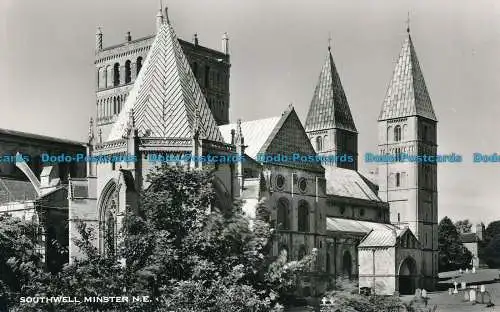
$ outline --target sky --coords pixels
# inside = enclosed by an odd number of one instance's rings
[[[200,44],[220,50],[222,33],[228,32],[230,38],[231,68],[230,93],[230,118],[248,120],[280,115],[291,102],[304,122],[321,68],[326,58],[329,33],[332,39],[332,53],[344,87],[359,134],[359,155],[377,151],[377,119],[402,44],[406,35],[406,22],[409,11],[412,37],[438,120],[438,154],[458,153],[464,157],[463,163],[438,165],[439,218],[448,216],[455,220],[468,218],[473,222],[500,220],[500,164],[474,164],[471,157],[474,152],[490,154],[500,152],[499,135],[500,62],[500,1],[496,0],[301,0],[168,0],[170,19],[179,38],[190,40],[198,32]],[[86,139],[89,119],[95,112],[95,34],[97,25],[103,28],[105,46],[122,43],[128,30],[135,39],[155,32],[155,17],[159,4],[158,0],[0,0],[0,127],[82,141]],[[369,171],[372,167],[360,160],[361,171]]]

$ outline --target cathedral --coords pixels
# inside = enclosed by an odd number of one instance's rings
[[[166,11],[160,10],[156,17],[156,35],[132,40],[129,32],[122,44],[104,47],[102,30],[96,32],[96,113],[90,124],[86,154],[96,158],[114,157],[117,162],[88,162],[84,175],[70,174],[61,185],[67,193],[66,209],[68,224],[69,261],[82,255],[72,240],[78,237],[77,222],[84,221],[97,232],[95,244],[103,254],[113,254],[118,245],[117,236],[125,212],[138,207],[138,193],[149,186],[145,176],[156,167],[150,155],[179,156],[174,164],[193,169],[208,169],[212,174],[217,197],[215,205],[223,210],[236,199],[242,199],[242,208],[250,218],[255,218],[257,205],[264,202],[276,237],[272,252],[274,256],[284,252],[289,260],[297,260],[308,254],[316,254],[315,268],[301,279],[299,290],[303,297],[317,296],[343,279],[351,279],[359,284],[359,288],[383,295],[414,293],[417,288],[433,290],[438,274],[437,227],[437,164],[397,161],[379,164],[377,179],[358,172],[358,132],[329,46],[314,90],[306,120],[302,123],[293,106],[283,105],[283,114],[256,120],[237,119],[233,124],[229,120],[229,92],[230,72],[229,37],[223,34],[221,52],[199,45],[197,35],[189,42],[178,38]],[[379,155],[395,155],[398,161],[401,153],[435,155],[437,151],[437,122],[409,29],[378,117]],[[246,160],[230,163],[201,161],[202,156],[237,158]],[[181,155],[192,155],[191,160],[182,160]],[[29,180],[36,184],[39,174]],[[0,212],[5,211],[6,204],[0,204]]]

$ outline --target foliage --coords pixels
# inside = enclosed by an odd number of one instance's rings
[[[221,211],[212,206],[216,198],[209,173],[201,171],[192,171],[174,167],[163,166],[149,176],[149,186],[141,195],[139,211],[129,212],[123,219],[123,229],[116,259],[102,256],[92,243],[95,233],[83,224],[79,228],[82,239],[76,242],[86,257],[68,265],[59,274],[41,273],[22,289],[20,296],[64,296],[82,298],[86,296],[148,296],[150,302],[133,304],[113,303],[22,304],[19,311],[125,311],[273,311],[287,295],[294,290],[300,274],[308,271],[315,257],[309,256],[300,261],[287,261],[285,253],[274,259],[269,252],[274,237],[269,224],[261,220],[255,220],[251,226],[237,205]],[[265,208],[262,202],[260,208]]]
[[[470,251],[465,248],[461,242],[459,233],[452,221],[448,217],[444,217],[440,222],[438,226],[438,237],[439,259],[439,271],[441,272],[445,271],[458,270],[457,269],[469,267],[472,259],[472,255]]]
[[[0,215],[0,309],[2,303],[7,301],[16,302],[19,292],[25,284],[26,284],[42,271],[42,263],[40,255],[36,253],[36,239],[37,227],[34,223],[4,215]]]
[[[463,220],[460,220],[456,222],[455,221],[455,226],[458,232],[461,233],[470,233],[472,228],[472,223],[467,219]]]
[[[497,234],[490,240],[489,241],[484,249],[482,254],[482,258],[488,266],[488,267],[493,268],[500,268],[500,234]]]
[[[485,240],[487,243],[495,237],[495,236],[500,235],[500,220],[496,221],[494,221],[488,224],[488,225],[485,230]]]

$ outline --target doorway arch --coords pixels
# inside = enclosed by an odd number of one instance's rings
[[[342,261],[342,271],[349,279],[351,278],[352,270],[352,258],[351,254],[347,249],[345,252],[344,250]]]
[[[416,261],[411,257],[406,257],[401,263],[399,269],[399,293],[405,295],[410,294],[414,294],[417,287],[416,283],[417,275],[417,268]]]

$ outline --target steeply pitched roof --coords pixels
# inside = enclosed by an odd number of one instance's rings
[[[356,198],[366,200],[381,202],[382,201],[364,179],[358,171],[335,167],[326,171],[325,176],[327,183],[327,194],[338,196]]]
[[[245,150],[245,154],[254,159],[255,159],[262,147],[269,137],[271,133],[278,123],[282,117],[272,117],[270,118],[260,119],[251,121],[241,122],[241,127],[244,139],[244,143],[247,147]],[[222,135],[226,143],[231,143],[231,130],[237,128],[237,125],[235,123],[219,126]]]
[[[414,47],[410,34],[405,41],[401,50],[383,105],[379,116],[379,120],[384,120],[412,116],[421,116],[432,120],[437,121],[427,89],[417,56]]]
[[[135,126],[140,134],[151,137],[166,138],[191,138],[194,134],[198,124],[200,137],[210,140],[222,142],[223,139],[218,127],[179,43],[175,33],[170,24],[164,23],[158,31],[139,74],[119,116],[110,133],[108,141],[121,139],[129,122],[129,114],[133,108]]]
[[[334,128],[338,128],[355,132],[357,131],[350,111],[349,105],[331,54],[329,51],[326,61],[322,68],[314,93],[310,106],[305,125],[306,131],[310,131]]]
[[[275,155],[285,155],[289,157],[289,162],[284,161],[276,164],[280,165],[291,166],[323,172],[324,170],[320,162],[310,162],[292,161],[292,154],[299,154],[305,156],[314,156],[316,154],[304,129],[293,107],[291,107],[279,117],[275,117],[245,122],[240,123],[244,140],[245,150],[245,154],[255,160],[257,160],[259,154],[268,156]],[[226,143],[231,143],[231,128],[236,130],[237,124],[224,125],[219,127]]]

